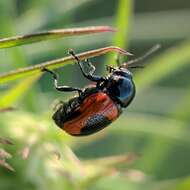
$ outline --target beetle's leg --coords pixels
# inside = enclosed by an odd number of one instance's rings
[[[93,75],[96,69],[94,65],[93,65],[89,59],[86,59],[84,63],[81,64],[81,68],[82,67],[84,72],[89,74],[92,75]],[[86,72],[84,68],[85,68],[85,67],[89,70]]]
[[[96,69],[94,65],[93,65],[89,59],[86,59],[85,61],[88,65],[88,66],[90,69],[89,73],[92,75],[93,75]]]
[[[86,73],[84,70],[83,65],[82,67],[82,63],[77,56],[76,56],[74,51],[73,50],[69,50],[69,54],[70,54],[74,57],[77,62],[84,77],[94,82],[102,82],[106,80],[105,78],[100,76],[94,75],[92,74],[94,73],[89,72],[91,73]]]
[[[69,92],[74,91],[78,91],[79,95],[81,94],[82,90],[79,88],[67,86],[59,86],[58,83],[58,75],[54,72],[46,68],[42,68],[44,69],[41,71],[45,71],[49,73],[53,76],[54,81],[54,85],[56,89],[56,90],[61,91]]]

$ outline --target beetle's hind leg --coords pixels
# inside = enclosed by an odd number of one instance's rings
[[[54,85],[56,89],[56,90],[61,91],[67,92],[76,91],[79,93],[79,97],[82,92],[82,89],[76,87],[66,86],[59,86],[58,83],[58,75],[54,72],[46,68],[41,69],[43,70],[41,71],[50,73],[53,77],[54,81]]]

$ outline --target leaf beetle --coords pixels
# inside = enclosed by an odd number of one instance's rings
[[[56,90],[66,92],[77,91],[78,95],[70,99],[66,102],[61,102],[52,117],[56,124],[58,126],[69,134],[75,136],[84,136],[96,133],[106,127],[119,117],[122,112],[122,109],[127,107],[131,103],[135,96],[135,92],[136,92],[132,74],[129,70],[131,68],[140,68],[143,66],[131,66],[131,64],[140,61],[159,48],[160,47],[154,47],[143,56],[139,58],[120,64],[119,57],[117,60],[117,67],[107,66],[105,67],[110,74],[105,77],[94,75],[95,68],[89,60],[86,60],[86,62],[81,62],[72,49],[68,52],[76,61],[84,77],[88,79],[94,83],[93,85],[90,85],[82,89],[76,87],[64,86],[58,86],[58,77],[56,73],[46,68],[44,68],[41,70],[50,73],[53,77]],[[89,72],[86,73],[84,66],[88,65]]]

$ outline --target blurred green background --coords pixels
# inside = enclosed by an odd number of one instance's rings
[[[66,189],[110,190],[114,189],[123,190],[190,190],[190,184],[190,93],[190,39],[190,0],[180,0],[155,1],[147,0],[136,1],[128,0],[111,0],[107,1],[99,0],[24,0],[0,0],[0,38],[52,29],[100,25],[109,25],[118,28],[118,33],[107,33],[53,40],[20,47],[0,50],[0,73],[40,63],[67,55],[67,50],[72,47],[76,52],[80,52],[111,45],[116,45],[130,51],[137,57],[144,54],[147,50],[156,44],[161,44],[161,49],[142,62],[146,68],[134,71],[134,79],[137,89],[136,98],[119,119],[104,130],[92,136],[79,138],[69,136],[64,132],[57,128],[51,119],[52,109],[52,102],[56,99],[67,100],[73,93],[59,93],[54,90],[51,78],[45,74],[39,81],[25,89],[18,86],[28,79],[24,79],[9,83],[0,86],[0,99],[7,97],[6,101],[10,101],[10,105],[16,107],[16,111],[0,113],[0,138],[10,138],[14,145],[0,144],[0,151],[10,152],[6,160],[16,171],[12,172],[0,166],[0,190],[8,190],[17,189],[21,190]],[[83,78],[77,66],[73,64],[61,68],[56,71],[61,74],[60,83],[62,84],[82,87],[90,82]],[[114,64],[114,54],[90,60],[97,65],[97,73],[105,73],[104,64]],[[138,155],[136,159],[129,162],[131,154]],[[31,152],[26,160],[21,159],[29,152]],[[14,94],[16,98],[15,100],[9,98]]]

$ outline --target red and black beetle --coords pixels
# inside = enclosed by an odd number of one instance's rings
[[[150,51],[142,57],[131,61],[129,61],[120,65],[118,60],[118,67],[115,68],[107,65],[107,69],[110,73],[108,76],[104,77],[94,75],[95,68],[88,59],[85,63],[89,66],[90,72],[86,73],[84,69],[85,64],[83,64],[75,54],[73,50],[70,50],[69,53],[74,57],[78,64],[85,78],[89,79],[91,81],[95,82],[95,84],[82,89],[76,87],[64,86],[59,86],[57,81],[58,77],[54,72],[45,68],[42,70],[48,72],[53,75],[55,88],[59,91],[77,91],[78,95],[66,102],[62,102],[52,117],[57,125],[71,135],[76,136],[83,136],[92,134],[97,132],[101,130],[107,126],[119,117],[122,112],[122,108],[126,108],[130,104],[133,99],[135,95],[135,85],[133,81],[132,74],[127,68],[136,68],[142,66],[128,66],[132,63],[139,61],[152,52],[152,50]]]

